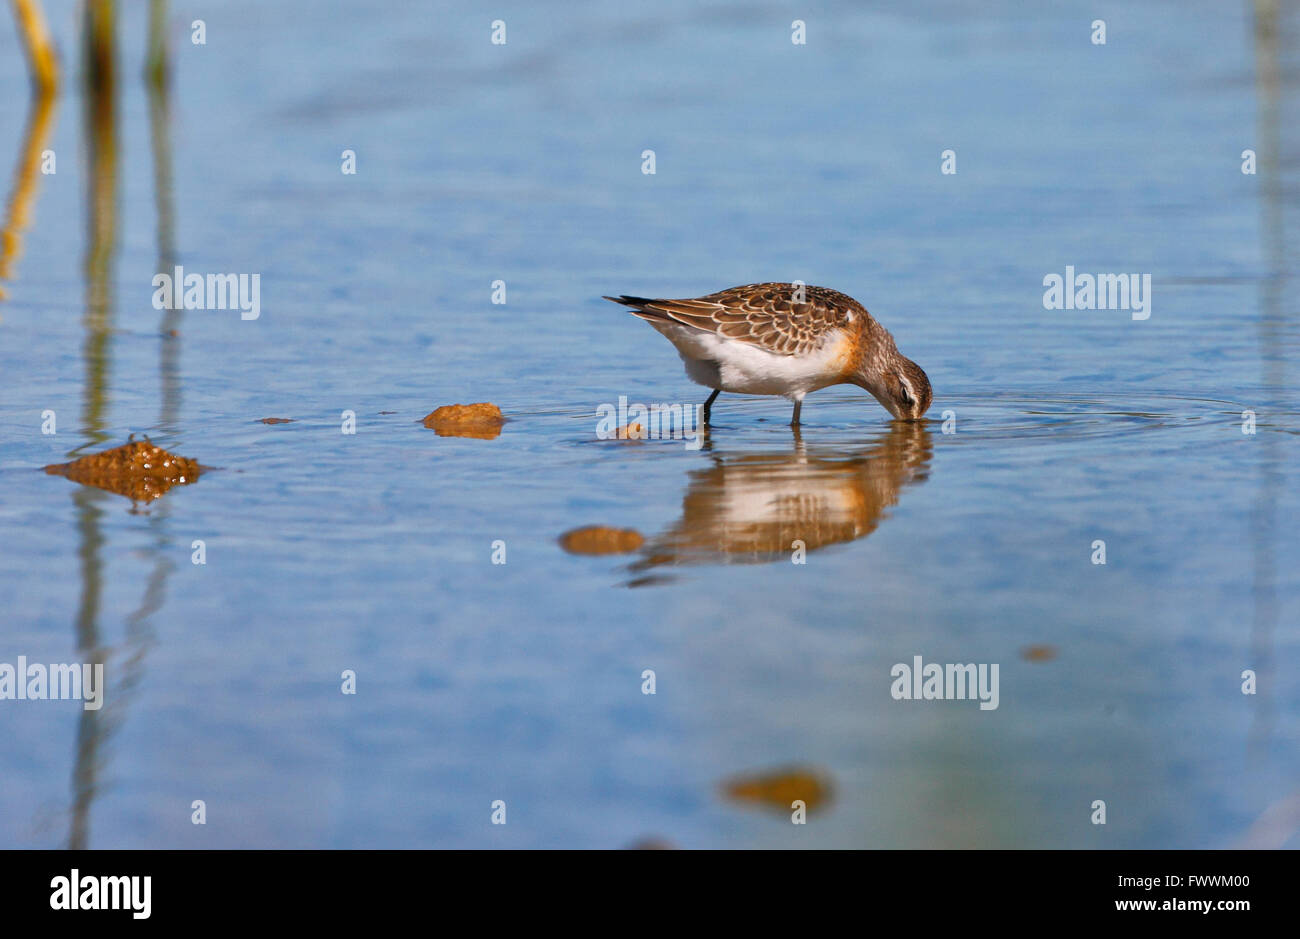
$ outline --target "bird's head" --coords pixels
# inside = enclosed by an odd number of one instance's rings
[[[859,374],[857,384],[869,391],[897,420],[920,421],[932,402],[932,389],[926,373],[913,361],[899,354],[895,354],[882,364],[873,363],[873,367],[865,369]]]

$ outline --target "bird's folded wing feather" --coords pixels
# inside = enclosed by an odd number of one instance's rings
[[[797,302],[796,287],[790,284],[774,283],[738,287],[694,299],[652,299],[628,297],[610,298],[660,319],[666,319],[748,343],[778,354],[799,355],[813,351],[834,331],[850,328],[858,315],[865,316],[867,311],[849,297],[826,288],[802,287],[805,302]]]

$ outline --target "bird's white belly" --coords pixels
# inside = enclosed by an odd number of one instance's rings
[[[807,355],[784,355],[768,351],[750,343],[726,338],[714,333],[679,325],[655,322],[654,326],[674,344],[683,359],[688,377],[697,383],[732,393],[785,396],[799,398],[810,392],[840,381],[843,334],[838,331],[829,335],[819,350]]]

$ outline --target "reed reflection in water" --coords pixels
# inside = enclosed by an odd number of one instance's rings
[[[171,568],[166,504],[151,513],[149,522],[155,544],[154,563],[138,607],[126,617],[124,638],[116,643],[106,638],[100,622],[106,540],[102,523],[110,491],[138,501],[152,502],[176,481],[155,479],[159,470],[151,465],[138,473],[141,452],[164,452],[148,444],[130,443],[46,470],[79,483],[72,494],[77,528],[80,593],[74,624],[75,645],[81,662],[104,665],[109,686],[102,709],[79,712],[67,840],[69,849],[89,847],[92,807],[100,790],[107,741],[124,719],[131,693],[142,677],[146,655],[154,640],[148,618],[162,605]],[[72,457],[106,442],[114,323],[113,275],[120,230],[120,118],[116,25],[117,7],[113,0],[90,0],[84,5],[81,26],[81,90],[87,201],[82,358],[84,371],[79,432],[83,442],[67,454]],[[33,58],[34,95],[0,236],[0,279],[14,282],[24,231],[33,224],[38,178],[52,133],[57,102],[55,71],[37,68]],[[170,265],[175,255],[172,218],[169,87],[165,36],[166,0],[151,0],[149,59],[145,69],[149,97],[160,269]],[[175,433],[180,404],[179,357],[179,311],[164,311],[159,372],[160,432]],[[20,21],[39,24],[39,6],[19,4]]]

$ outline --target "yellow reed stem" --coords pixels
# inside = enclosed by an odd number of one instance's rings
[[[37,89],[47,92],[54,90],[58,84],[58,65],[56,51],[39,0],[12,0],[19,33],[23,41],[33,82]]]

